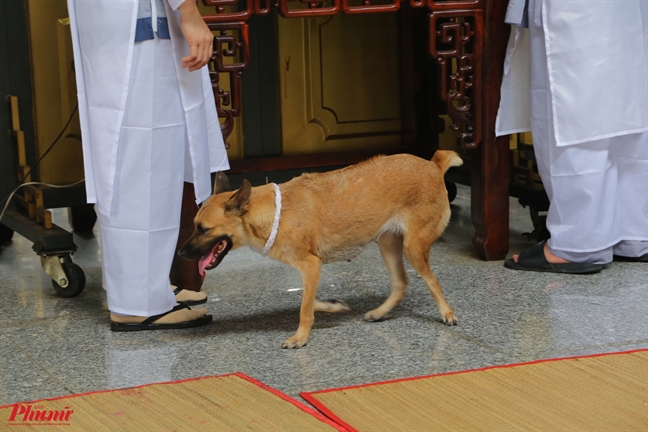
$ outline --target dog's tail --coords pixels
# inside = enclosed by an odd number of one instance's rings
[[[456,152],[452,151],[444,150],[437,150],[433,156],[432,160],[441,170],[444,174],[450,167],[463,165],[463,161]]]

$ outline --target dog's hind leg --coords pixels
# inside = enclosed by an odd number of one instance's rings
[[[406,236],[404,242],[404,253],[405,257],[412,267],[421,275],[437,305],[443,321],[447,325],[454,325],[458,323],[458,319],[455,315],[452,309],[445,299],[438,281],[431,270],[429,264],[429,251],[431,244],[427,239],[431,237],[425,237],[425,230],[417,231],[417,235]]]
[[[390,311],[401,302],[405,294],[408,282],[403,262],[403,237],[397,234],[386,232],[381,235],[377,242],[379,246],[383,260],[390,273],[392,290],[385,302],[375,309],[364,314],[364,320],[372,322],[381,320]]]
[[[301,272],[303,286],[302,301],[300,311],[300,321],[298,329],[295,335],[289,338],[283,343],[282,348],[299,348],[307,344],[310,331],[314,322],[315,297],[319,282],[322,262],[320,258],[310,254],[309,256],[293,265]]]

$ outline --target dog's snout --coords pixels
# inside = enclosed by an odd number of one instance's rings
[[[186,252],[184,247],[182,248],[178,251],[178,256],[182,257],[183,258],[187,257],[186,256]]]
[[[177,253],[179,257],[183,258],[183,259],[191,261],[200,259],[206,252],[203,251],[199,248],[195,247],[192,241],[192,238],[191,238],[185,242],[183,246],[179,249]]]

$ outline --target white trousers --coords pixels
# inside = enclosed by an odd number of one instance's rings
[[[547,224],[551,237],[548,243],[549,249],[556,255],[573,262],[608,263],[612,261],[613,254],[634,257],[648,253],[648,133],[631,134],[573,145],[558,147],[553,131],[553,115],[543,28],[535,26],[530,19],[531,55],[531,125],[538,169],[550,201]],[[612,79],[609,85],[625,85]],[[638,100],[644,100],[645,96],[638,95]]]
[[[172,54],[170,40],[156,39],[135,44],[130,84],[118,149],[112,212],[109,217],[99,195],[97,204],[101,243],[103,282],[111,312],[128,315],[149,316],[169,311],[176,303],[170,284],[169,275],[179,231],[187,135],[184,117]]]

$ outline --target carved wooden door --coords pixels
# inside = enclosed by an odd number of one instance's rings
[[[390,148],[399,147],[402,141],[401,90],[398,14],[350,15],[337,14],[333,16],[290,19],[280,19],[278,25],[281,121],[283,155],[293,154]]]

